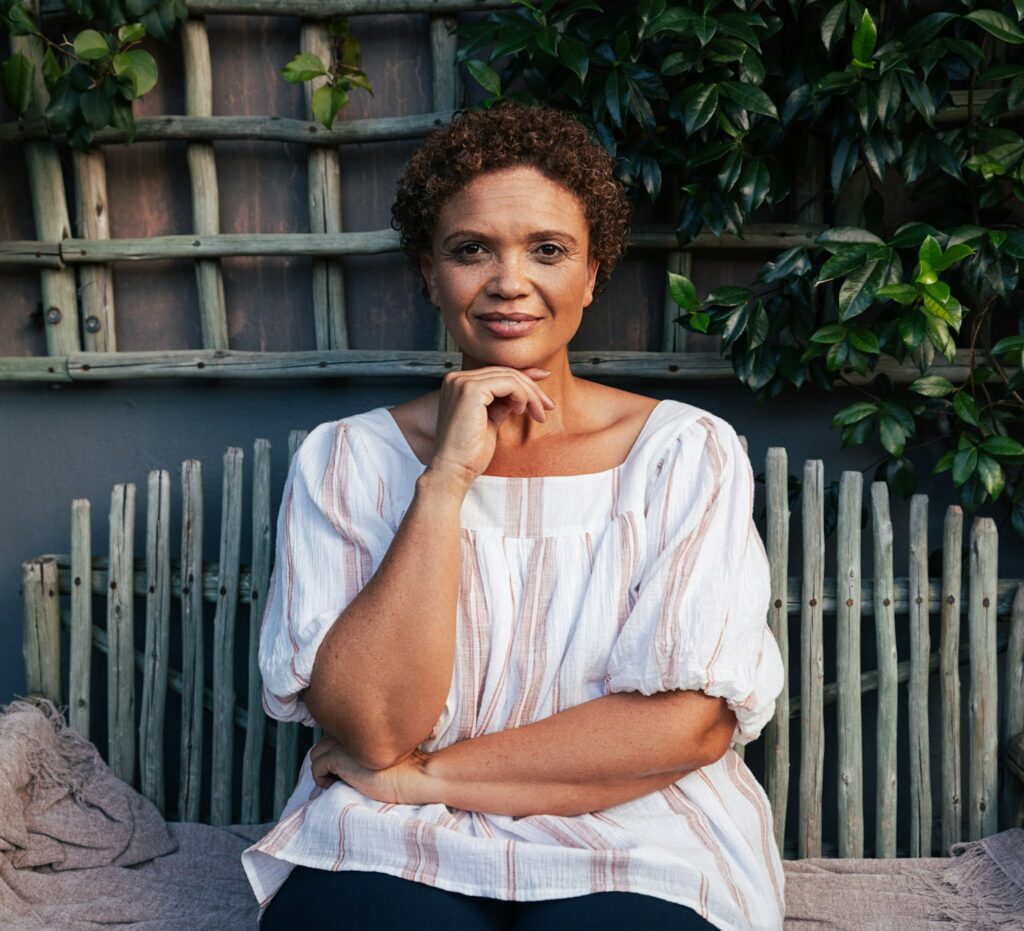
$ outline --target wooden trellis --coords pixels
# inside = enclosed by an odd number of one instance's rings
[[[770,561],[772,597],[768,618],[786,663],[786,684],[764,736],[764,785],[773,809],[776,839],[794,856],[932,856],[958,840],[979,838],[1016,823],[1024,813],[1019,787],[1013,779],[999,780],[998,750],[1024,728],[1024,579],[997,579],[997,532],[991,518],[976,518],[971,526],[967,592],[961,590],[962,511],[950,505],[942,528],[943,578],[927,578],[927,495],[913,496],[908,540],[899,542],[910,554],[908,577],[895,578],[893,532],[885,483],[870,486],[871,578],[860,567],[862,476],[844,471],[840,481],[836,560],[826,576],[822,460],[804,463],[800,576],[790,576],[787,450],[773,446],[765,456],[767,524],[761,529]],[[251,562],[243,566],[239,533],[244,492],[241,449],[229,449],[224,457],[219,563],[203,565],[198,561],[209,520],[202,514],[202,466],[193,459],[181,465],[181,559],[171,561],[169,473],[158,469],[149,474],[145,564],[134,562],[135,486],[117,484],[111,498],[109,558],[96,558],[90,552],[90,504],[83,499],[73,502],[70,556],[42,556],[23,564],[27,688],[68,702],[71,726],[89,737],[93,646],[105,660],[109,695],[107,757],[116,774],[136,785],[164,811],[188,820],[258,822],[279,813],[296,781],[298,761],[312,737],[304,727],[265,720],[255,650],[271,566],[272,502],[269,442],[257,439],[253,450]],[[837,755],[837,844],[822,844],[825,749]],[[181,718],[178,758],[165,758],[165,695],[176,692]],[[910,845],[897,848],[897,782],[910,782]],[[790,694],[788,635],[791,616],[801,638],[799,695]],[[859,649],[862,620],[874,624],[877,668],[864,670]],[[274,746],[272,806],[260,805],[263,747]],[[236,689],[231,661],[235,637],[247,641],[248,673],[243,688]],[[969,669],[968,754],[961,755],[960,683],[963,668]],[[942,718],[940,733],[927,732],[931,674],[938,673]],[[825,624],[836,628],[836,680],[825,683]],[[877,691],[878,727],[868,734],[860,726],[864,696]],[[204,605],[213,605],[213,661],[203,657]],[[61,680],[61,625],[70,630],[70,673],[66,690]],[[145,644],[133,643],[135,600],[145,598]],[[791,734],[799,743],[800,787],[789,785]],[[876,759],[875,798],[865,799],[864,758]],[[797,835],[784,837],[788,805],[798,787]],[[165,798],[164,777],[169,767],[180,774],[176,806]],[[106,624],[93,622],[92,595],[106,597]],[[231,773],[238,731],[245,735],[241,774]],[[898,625],[910,627],[909,655],[897,656]],[[170,637],[181,643],[181,670],[168,668]],[[210,762],[204,766],[204,708],[212,724]],[[931,773],[927,746],[941,745],[941,772]],[[897,776],[897,745],[910,747],[910,766]],[[837,704],[837,728],[825,733],[825,708]],[[939,615],[939,644],[929,643],[929,618]],[[866,820],[874,811],[874,848],[865,845]],[[204,778],[210,778],[210,805],[199,807]],[[1002,689],[998,686],[997,655],[1006,652]],[[909,717],[897,713],[901,688],[906,691]],[[293,456],[305,433],[293,431],[288,446]],[[933,845],[933,822],[941,824],[941,847]],[[142,680],[142,703],[134,701],[137,676]],[[210,688],[204,687],[206,665],[211,665]],[[940,815],[932,818],[933,795]]]
[[[110,240],[103,145],[125,141],[125,134],[109,128],[95,133],[96,152],[72,154],[78,236],[72,236],[57,145],[48,138],[39,110],[24,120],[0,125],[0,143],[20,142],[25,149],[38,239],[0,243],[0,265],[37,267],[42,281],[47,356],[0,358],[0,380],[78,381],[169,376],[250,378],[382,375],[439,375],[458,364],[458,353],[440,324],[433,352],[350,351],[345,305],[344,256],[397,252],[399,239],[391,230],[348,234],[341,229],[340,145],[419,137],[449,117],[461,99],[456,56],[456,13],[504,8],[509,3],[493,0],[188,0],[189,18],[182,27],[186,115],[139,118],[137,140],[185,140],[192,199],[193,235]],[[429,13],[434,112],[413,116],[343,121],[329,131],[314,122],[266,117],[213,116],[210,50],[204,15],[226,13],[301,17],[300,50],[326,57],[329,47],[325,20],[336,15]],[[225,139],[300,142],[308,145],[309,234],[221,234],[213,141]],[[240,353],[230,349],[221,259],[230,256],[295,256],[313,256],[312,282],[316,351]],[[194,260],[203,349],[118,353],[111,264],[184,257]],[[667,270],[688,272],[694,250],[781,250],[798,245],[810,246],[825,227],[820,153],[811,149],[797,181],[798,223],[748,225],[743,237],[702,235],[681,251],[671,229],[639,229],[632,238],[631,249],[664,251]],[[574,368],[582,375],[705,379],[734,377],[730,362],[714,352],[686,352],[686,332],[672,322],[678,310],[666,295],[661,352],[590,351],[573,353]],[[38,99],[43,99],[41,50],[35,37],[13,37],[11,46],[37,64]],[[960,383],[968,373],[966,349],[950,364],[936,364],[930,371]],[[912,366],[880,365],[895,382],[909,382],[919,374]],[[967,108],[960,103],[938,115],[941,121],[963,120]],[[863,379],[851,370],[845,373],[854,384]],[[306,88],[307,109],[314,85]]]

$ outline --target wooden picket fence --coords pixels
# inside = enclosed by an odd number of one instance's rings
[[[0,358],[0,380],[82,381],[166,377],[234,378],[440,375],[460,362],[444,326],[438,326],[434,351],[374,351],[349,349],[343,257],[398,251],[398,237],[393,231],[343,232],[339,146],[418,137],[449,118],[460,102],[455,14],[509,7],[509,3],[491,0],[185,0],[190,14],[181,31],[185,81],[185,114],[139,118],[136,140],[185,140],[191,190],[193,234],[111,240],[103,145],[125,142],[125,134],[112,128],[95,133],[96,150],[71,153],[77,236],[69,236],[72,228],[60,154],[40,115],[0,125],[0,143],[23,143],[38,239],[0,242],[0,266],[37,267],[41,276],[47,356]],[[329,131],[315,122],[264,116],[214,116],[210,46],[204,15],[225,13],[301,17],[301,50],[327,58],[329,47],[326,19],[339,15],[429,13],[434,112],[408,116],[342,121]],[[312,279],[316,350],[292,352],[240,352],[230,349],[221,259],[232,256],[295,256],[315,256]],[[218,179],[212,142],[231,139],[308,144],[309,234],[221,234]],[[118,353],[111,263],[170,258],[194,259],[203,349]],[[702,250],[780,251],[798,245],[811,246],[825,227],[825,194],[820,152],[812,141],[806,149],[807,164],[794,174],[795,224],[748,224],[742,237],[702,235],[681,250],[671,227],[638,229],[632,238],[631,249],[664,251],[666,270],[691,275],[693,254]],[[734,378],[731,363],[716,352],[685,352],[687,333],[674,322],[679,310],[665,289],[661,352],[589,351],[572,354],[575,372],[586,377]],[[950,364],[940,359],[930,371],[960,384],[970,371],[965,349]],[[40,42],[30,36],[12,38],[12,49],[25,55],[42,75]],[[908,383],[919,375],[915,368],[886,361],[877,368],[897,383]],[[941,122],[963,121],[968,109],[962,102],[936,115]],[[843,372],[848,382],[859,383],[865,378],[851,369]],[[306,84],[307,109],[314,84]]]
[[[799,693],[790,694],[790,670],[774,716],[763,736],[765,788],[774,812],[776,838],[790,856],[927,856],[946,851],[954,841],[983,837],[1020,821],[1024,810],[1017,780],[1000,777],[999,749],[1024,728],[1024,580],[997,578],[997,533],[991,518],[976,518],[970,529],[967,591],[961,586],[962,509],[950,505],[942,528],[943,578],[928,578],[927,495],[913,495],[910,512],[908,577],[895,578],[893,533],[886,484],[876,481],[870,488],[871,576],[861,568],[862,475],[845,471],[840,480],[835,574],[825,577],[824,462],[804,462],[800,576],[790,576],[787,450],[773,446],[765,459],[767,522],[762,531],[770,561],[772,594],[769,621],[786,660],[791,632],[800,638]],[[295,783],[300,758],[317,734],[293,724],[269,722],[263,712],[256,659],[259,625],[271,569],[273,531],[269,441],[256,440],[253,451],[251,563],[242,566],[243,451],[232,447],[224,454],[219,563],[203,565],[202,463],[192,459],[182,464],[180,559],[170,559],[171,476],[163,469],[149,473],[145,561],[133,559],[136,493],[132,483],[114,486],[109,513],[109,557],[92,557],[90,503],[73,502],[70,556],[43,556],[24,562],[25,652],[28,688],[68,703],[69,722],[85,737],[91,735],[93,651],[106,657],[107,758],[115,773],[136,786],[164,812],[183,820],[256,823],[277,816]],[[825,746],[837,752],[837,845],[822,845]],[[897,779],[910,779],[910,845],[897,846]],[[862,618],[873,618],[878,668],[863,670],[860,654]],[[835,625],[837,678],[825,683],[825,618]],[[937,671],[942,728],[930,734],[928,720],[930,677]],[[961,758],[961,671],[969,671],[967,758]],[[878,730],[868,736],[862,732],[862,709],[868,692],[877,692]],[[181,703],[180,735],[166,734],[167,693]],[[235,640],[247,643],[248,672],[244,682],[235,683]],[[134,641],[135,599],[145,599],[145,641],[139,650]],[[69,686],[62,686],[61,627],[70,629]],[[211,672],[203,651],[206,604],[213,604]],[[875,759],[875,799],[865,799],[864,758]],[[797,793],[797,834],[785,837],[786,811]],[[791,738],[799,741],[799,785],[790,781]],[[910,747],[910,770],[897,776],[898,743]],[[909,626],[909,656],[897,656],[897,628]],[[177,804],[166,799],[167,773],[178,772]],[[825,706],[836,703],[838,728],[826,735]],[[865,847],[866,812],[874,811],[874,850]],[[273,754],[273,789],[264,788],[264,754]],[[899,687],[905,683],[909,716],[898,724]],[[95,596],[106,598],[105,624],[93,620]],[[941,744],[941,771],[931,772],[929,747]],[[204,717],[210,715],[210,760],[204,761]],[[929,619],[939,615],[939,648],[931,644]],[[241,772],[233,772],[236,738],[244,743]],[[1004,684],[1000,695],[997,656],[1006,651]],[[168,668],[171,648],[180,649],[181,669]],[[291,455],[306,434],[296,430],[288,439]],[[141,674],[141,701],[134,698]]]

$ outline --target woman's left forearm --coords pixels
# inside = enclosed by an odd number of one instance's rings
[[[411,803],[441,802],[456,808],[517,816],[536,814],[571,815],[608,808],[657,791],[691,772],[718,759],[727,750],[736,719],[723,701],[698,692],[679,691],[645,696],[638,693],[615,693],[577,706],[531,724],[466,740],[432,754],[417,756],[417,764],[408,770],[405,785]]]

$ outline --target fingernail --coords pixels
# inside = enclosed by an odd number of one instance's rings
[[[545,375],[549,375],[552,373],[548,370],[544,369],[539,369],[540,372]]]

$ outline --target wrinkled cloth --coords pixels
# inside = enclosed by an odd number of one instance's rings
[[[7,931],[97,931],[114,925],[156,931],[199,929],[230,931],[255,928],[258,911],[240,864],[241,851],[267,830],[267,825],[216,827],[192,823],[168,824],[152,804],[111,772],[93,745],[66,726],[60,713],[49,700],[15,701],[0,712],[0,926]]]
[[[949,858],[883,859],[810,859],[785,862],[786,890],[786,931],[996,931],[1024,931],[1024,829],[1014,828],[975,842],[954,844]]]

